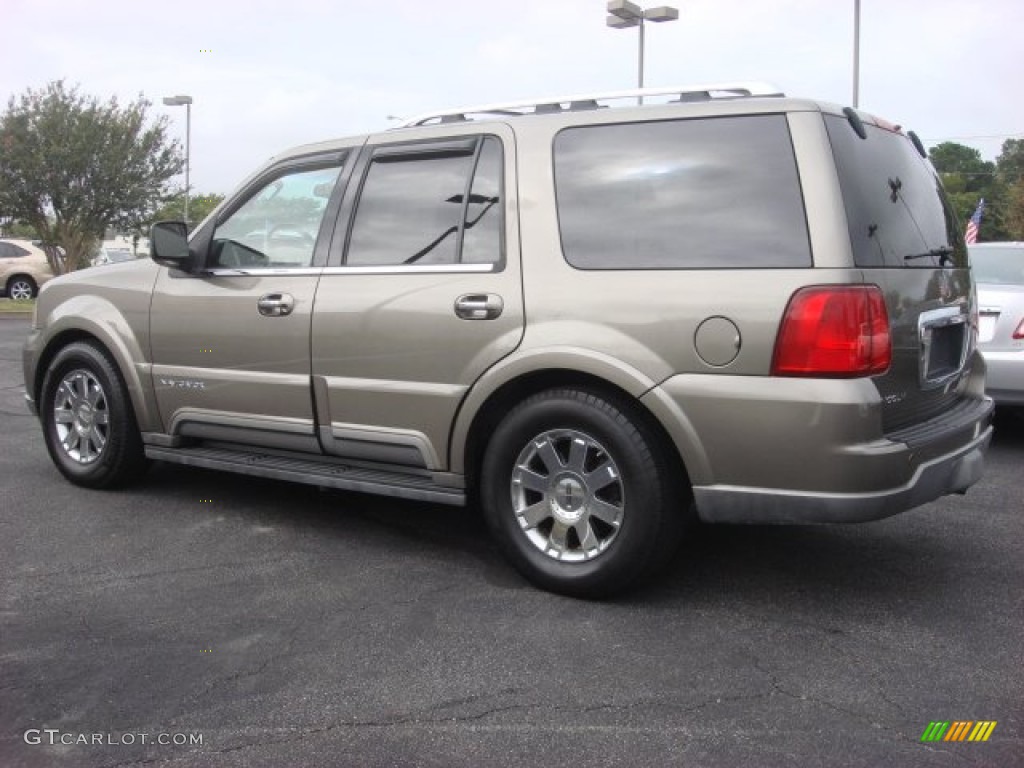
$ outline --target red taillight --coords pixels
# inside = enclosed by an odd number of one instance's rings
[[[784,315],[776,342],[771,374],[778,376],[824,377],[853,377],[874,375],[887,371],[891,361],[892,349],[887,312],[882,292],[877,286],[813,286],[798,290],[791,298]]]
[[[1012,338],[1016,340],[1024,339],[1024,319],[1023,317],[1015,330],[1012,335]]]

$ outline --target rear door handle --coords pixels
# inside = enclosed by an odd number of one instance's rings
[[[257,302],[258,311],[262,315],[270,317],[276,317],[289,315],[294,310],[294,299],[290,294],[284,293],[269,293],[260,297]]]
[[[493,294],[465,294],[456,299],[454,309],[457,317],[468,320],[485,320],[494,319],[500,316],[503,310],[503,301],[500,296]]]

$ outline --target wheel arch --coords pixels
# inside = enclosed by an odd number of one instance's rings
[[[121,333],[116,333],[102,324],[85,317],[78,317],[82,324],[63,324],[58,321],[53,327],[52,334],[45,343],[36,361],[32,384],[32,396],[35,402],[41,404],[42,387],[47,371],[55,356],[64,348],[73,343],[82,341],[93,343],[110,357],[128,392],[139,428],[143,431],[159,431],[161,428],[151,386],[145,385],[139,371],[131,361],[141,358],[141,350],[133,337],[130,347]]]
[[[29,282],[33,288],[32,293],[34,297],[38,295],[39,287],[39,283],[30,273],[25,273],[17,272],[8,276],[4,284],[5,295],[9,298],[10,296],[10,287],[14,282],[20,278]]]
[[[680,446],[657,417],[639,398],[653,384],[640,377],[623,380],[624,374],[609,377],[591,370],[562,367],[551,367],[531,370],[504,377],[499,381],[490,381],[486,387],[475,387],[466,398],[456,420],[451,441],[451,471],[465,475],[467,488],[472,497],[475,493],[488,437],[511,408],[534,394],[554,388],[576,388],[602,395],[632,410],[631,415],[642,419],[659,440],[659,448],[689,487],[690,474]]]

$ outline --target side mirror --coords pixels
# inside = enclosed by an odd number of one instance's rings
[[[150,255],[153,260],[166,266],[182,268],[190,256],[187,238],[188,233],[187,224],[182,221],[162,221],[152,224],[150,235]]]

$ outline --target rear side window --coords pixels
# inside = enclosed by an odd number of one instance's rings
[[[499,141],[492,137],[484,140],[477,163],[467,207],[461,257],[464,263],[493,263],[501,258],[501,206],[502,147]]]
[[[502,151],[500,141],[493,137],[481,137],[455,146],[422,144],[396,148],[390,146],[375,154],[367,169],[352,226],[346,262],[350,266],[408,266],[466,263],[496,263],[501,261],[501,181]]]
[[[801,191],[787,122],[783,115],[752,116],[680,120],[571,128],[558,133],[554,146],[556,191],[563,250],[567,262],[580,269],[646,269],[804,267],[812,264]]]
[[[914,148],[910,140],[901,134],[865,123],[867,138],[861,140],[845,117],[826,115],[825,121],[839,175],[855,262],[858,267],[906,267],[967,266],[967,251],[957,221],[939,180],[931,166]]]
[[[0,257],[5,258],[10,258],[21,257],[29,254],[30,252],[13,243],[5,242],[0,242]]]

